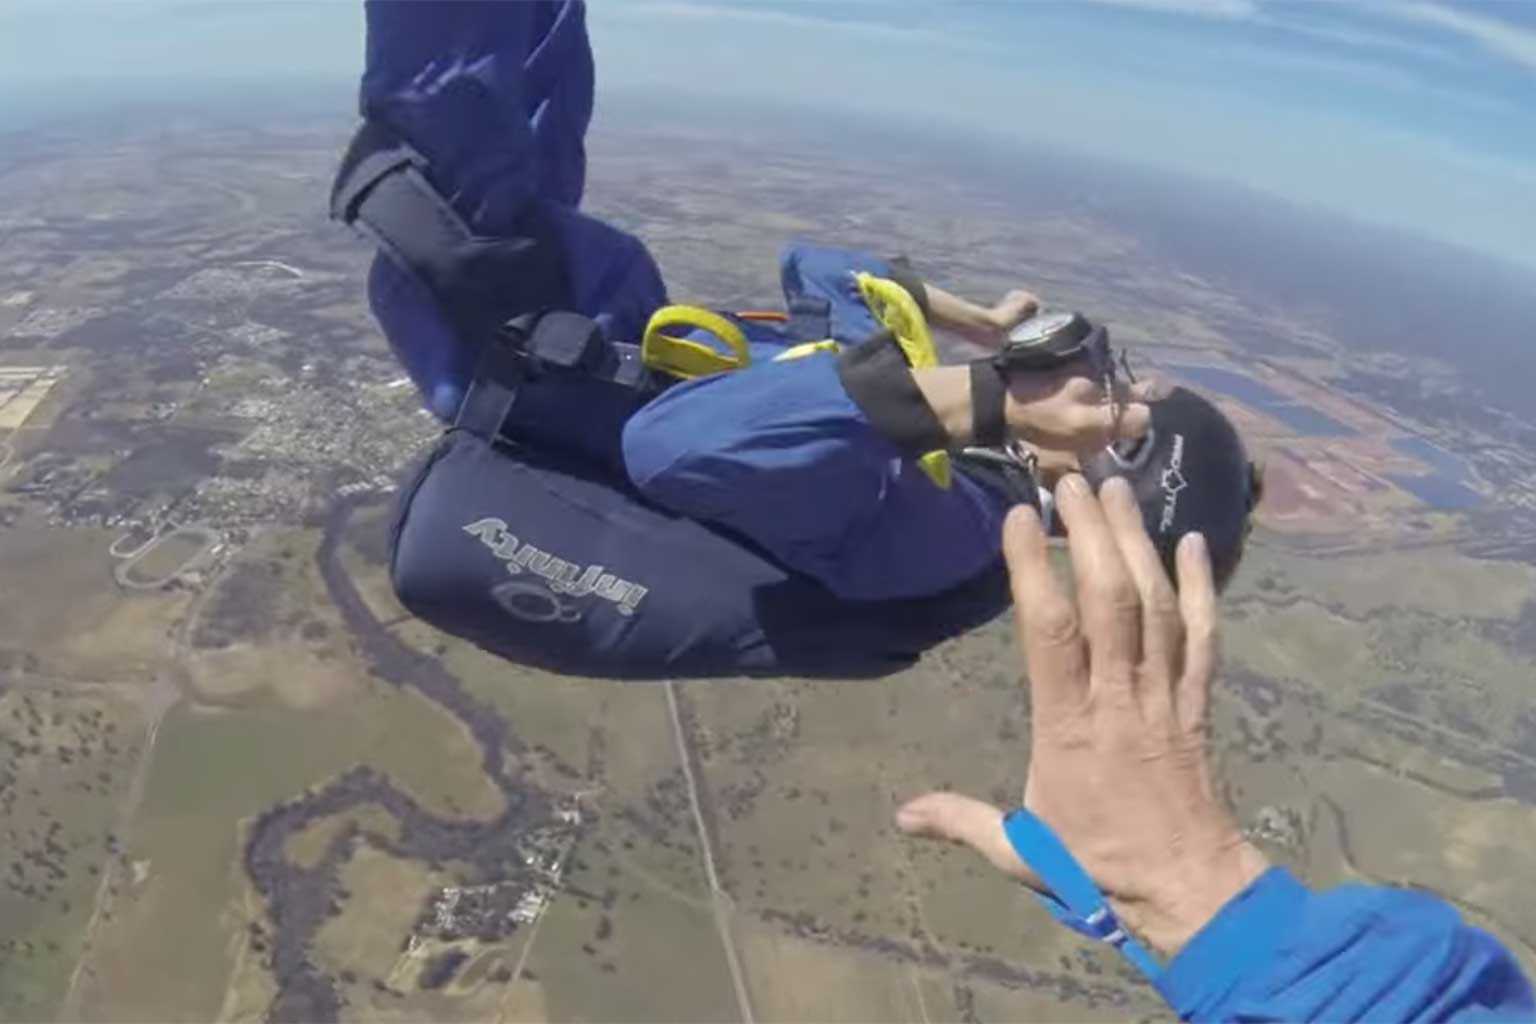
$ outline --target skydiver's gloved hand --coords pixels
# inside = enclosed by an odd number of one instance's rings
[[[1108,480],[1097,499],[1083,478],[1073,473],[1056,488],[1056,507],[1067,528],[1076,592],[1075,603],[1055,577],[1038,515],[1028,507],[1015,508],[1005,526],[1004,543],[1032,699],[1032,736],[1024,806],[1050,826],[1101,889],[1121,921],[1164,955],[1173,955],[1268,866],[1263,855],[1245,840],[1212,785],[1207,750],[1207,704],[1216,665],[1216,596],[1208,554],[1200,534],[1185,536],[1176,553],[1180,587],[1176,594],[1146,532],[1133,492],[1122,478]],[[1002,811],[981,801],[951,793],[929,793],[900,808],[896,823],[907,834],[948,839],[971,846],[1001,871],[1039,890],[1040,882],[1017,857],[1004,832]]]

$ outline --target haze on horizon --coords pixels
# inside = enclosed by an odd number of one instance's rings
[[[1528,113],[1536,104],[1536,6],[1444,0],[1343,5],[1246,0],[1095,0],[1076,3],[844,3],[603,0],[590,8],[601,99],[646,96],[761,102],[904,120],[916,149],[924,145],[924,124],[942,124],[944,146],[969,132],[993,141],[1067,151],[1229,182],[1536,267],[1536,137]],[[345,97],[361,65],[363,6],[348,0],[272,3],[243,0],[135,0],[57,4],[42,0],[14,0],[0,8],[0,130],[146,96],[190,98],[218,84],[226,94],[314,82]]]

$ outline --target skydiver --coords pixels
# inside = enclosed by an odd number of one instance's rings
[[[913,366],[885,341],[773,361],[800,339],[759,335],[760,365],[651,393],[609,359],[618,339],[641,337],[652,313],[666,305],[659,273],[640,242],[578,212],[591,99],[591,58],[579,4],[371,3],[362,107],[367,124],[344,162],[332,209],[376,234],[384,252],[371,273],[369,298],[429,408],[453,426],[404,491],[394,542],[392,573],[409,607],[440,626],[515,659],[562,670],[638,677],[729,672],[879,673],[901,667],[926,646],[996,615],[1009,601],[999,559],[947,592],[907,600],[840,599],[811,576],[830,557],[825,535],[799,551],[801,532],[758,523],[763,538],[703,527],[625,489],[631,471],[695,516],[749,525],[763,518],[709,476],[719,465],[746,472],[744,486],[765,505],[781,483],[815,513],[810,535],[898,530],[884,580],[867,551],[848,585],[907,590],[913,578],[945,576],[943,567],[906,562],[958,536],[973,555],[982,518],[998,510],[947,498],[950,515],[912,515],[947,506],[928,444],[1013,433],[1068,446],[1131,438],[1123,450],[1103,447],[1081,460],[1091,475],[1108,479],[1102,513],[1082,475],[1068,474],[1054,492],[1069,533],[1079,604],[1076,609],[1051,585],[1040,516],[1030,506],[1010,513],[1010,555],[1036,710],[1025,812],[1006,816],[947,793],[907,806],[900,825],[915,832],[967,841],[1012,876],[1044,885],[1058,911],[1080,929],[1127,948],[1116,913],[1168,956],[1167,973],[1137,957],[1185,1019],[1489,1019],[1531,1012],[1531,994],[1507,950],[1428,896],[1353,888],[1313,897],[1281,871],[1264,869],[1220,809],[1206,777],[1203,706],[1211,681],[1216,578],[1240,554],[1253,489],[1234,439],[1195,397],[1104,388],[1102,360],[1085,376],[1064,364],[1023,382],[966,367],[967,380]],[[1172,538],[1190,534],[1178,549],[1180,595],[1163,576]],[[900,268],[863,256],[861,273],[899,284]],[[369,201],[391,190],[409,190],[426,205]],[[761,555],[759,544],[777,543],[803,572]],[[674,436],[697,415],[699,440]],[[723,435],[749,444],[750,459],[720,441]],[[1197,443],[1190,421],[1223,440]],[[1203,472],[1203,459],[1216,456],[1221,473]],[[846,288],[844,275],[810,276]]]
[[[580,211],[594,71],[580,4],[369,3],[363,122],[339,170],[331,208],[380,243],[369,281],[370,302],[390,344],[449,431],[403,494],[391,560],[400,600],[423,619],[511,659],[562,672],[632,678],[743,674],[880,675],[911,664],[926,648],[995,618],[1010,602],[1000,555],[1001,520],[1014,502],[1041,504],[1055,473],[1077,467],[1095,480],[1130,475],[1166,558],[1183,532],[1206,534],[1223,581],[1238,561],[1257,491],[1238,434],[1211,404],[1183,389],[1162,393],[1116,376],[1105,333],[1080,317],[1040,318],[1035,296],[1016,290],[993,307],[978,307],[922,280],[909,262],[809,244],[790,245],[780,263],[788,317],[782,323],[693,309],[674,322],[660,273],[642,242]],[[998,349],[995,358],[940,367],[929,322]]]
[[[993,308],[982,307],[925,284],[905,261],[883,261],[864,253],[791,245],[782,260],[789,301],[809,293],[829,299],[833,338],[857,343],[793,360],[770,362],[673,386],[635,413],[624,426],[624,467],[643,495],[666,508],[741,533],[845,599],[878,600],[938,593],[998,561],[1003,516],[1015,502],[1036,503],[1063,470],[1081,468],[1097,480],[1156,467],[1144,484],[1147,512],[1167,551],[1187,529],[1202,529],[1213,537],[1223,584],[1236,566],[1254,496],[1241,442],[1223,415],[1191,392],[1116,379],[1107,387],[1088,352],[1048,370],[982,361],[953,365],[914,366],[878,320],[860,287],[860,274],[897,284],[913,298],[924,321],[962,333],[975,343],[1007,349],[1009,330],[1028,320],[1039,306],[1031,292],[1015,291]],[[1020,494],[975,478],[961,458],[946,487],[919,471],[919,459],[929,452],[963,452],[979,444],[1006,450],[1012,441],[1026,441],[1039,491]],[[1168,488],[1161,486],[1177,451]]]

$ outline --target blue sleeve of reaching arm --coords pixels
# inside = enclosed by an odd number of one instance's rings
[[[1309,891],[1284,869],[1273,868],[1228,904],[1176,957],[1157,985],[1180,1019],[1196,1021],[1466,1021],[1531,1020],[1536,1012],[1531,988],[1512,954],[1487,932],[1471,927],[1445,901],[1421,892],[1352,885],[1317,894]]]

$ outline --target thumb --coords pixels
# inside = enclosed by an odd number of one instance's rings
[[[1133,383],[1123,380],[1115,380],[1112,400],[1105,405],[1105,411],[1109,419],[1109,429],[1112,443],[1116,441],[1134,441],[1146,435],[1151,426],[1151,410],[1149,404],[1166,396],[1168,388],[1162,378],[1151,378]]]
[[[1081,375],[1076,375],[1069,378],[1061,394],[1072,404],[1071,419],[1072,446],[1082,453],[1095,453],[1116,442],[1137,440],[1145,436],[1151,428],[1151,411],[1144,394],[1136,390],[1136,386],[1124,381],[1116,381],[1111,394],[1106,394],[1102,386]]]
[[[1137,440],[1145,436],[1151,428],[1151,411],[1147,398],[1133,387],[1127,388],[1117,384],[1114,400],[1105,406],[1105,412],[1108,417],[1111,442]]]
[[[1037,891],[1047,891],[1039,879],[1015,854],[1003,828],[1003,812],[993,805],[971,797],[947,792],[933,792],[913,799],[897,810],[896,825],[904,834],[926,838],[938,838],[968,846],[1006,875]]]
[[[1133,403],[1120,407],[1112,425],[1113,441],[1134,441],[1146,436],[1151,426],[1151,412],[1148,405],[1140,403]]]

